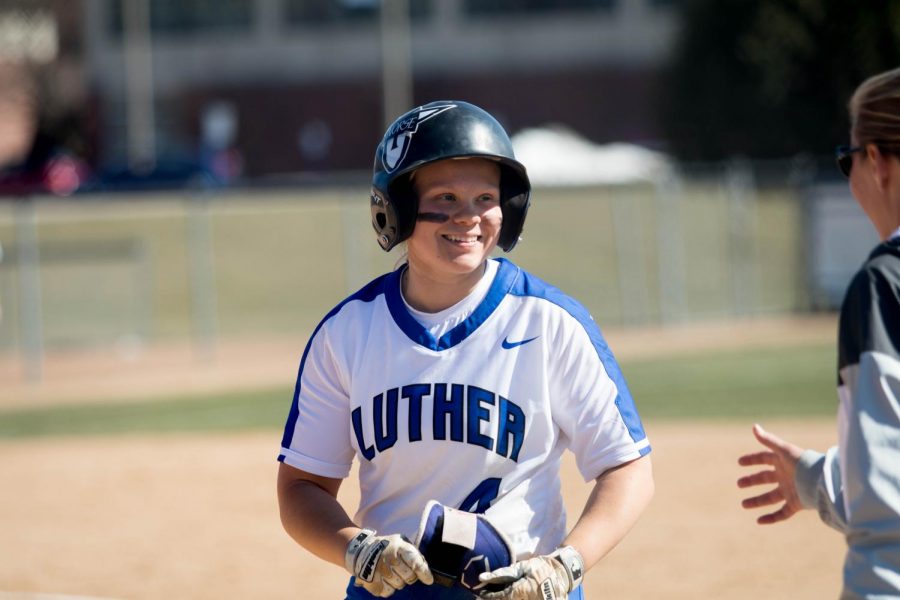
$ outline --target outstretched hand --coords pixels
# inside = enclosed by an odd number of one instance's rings
[[[738,463],[743,466],[767,465],[774,468],[764,470],[739,478],[737,484],[739,488],[746,488],[774,483],[776,487],[767,492],[744,499],[741,504],[746,510],[784,502],[777,511],[760,516],[756,521],[760,524],[771,524],[787,520],[803,508],[798,495],[794,478],[798,462],[803,449],[764,430],[759,424],[753,426],[753,434],[768,450],[739,456]]]

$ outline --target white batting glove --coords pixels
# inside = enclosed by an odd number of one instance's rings
[[[416,547],[400,535],[377,536],[375,530],[363,529],[348,545],[345,555],[345,567],[355,578],[355,585],[361,586],[374,595],[380,597],[389,597],[397,590],[418,581],[429,585],[433,583],[433,576],[425,559]]]
[[[506,586],[497,591],[481,591],[478,596],[487,600],[563,600],[582,582],[584,570],[584,562],[578,551],[569,545],[555,551],[549,555],[541,556],[517,562],[510,566],[480,575],[480,581],[494,588],[499,585]]]

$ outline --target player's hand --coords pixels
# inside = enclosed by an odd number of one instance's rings
[[[775,488],[759,495],[746,498],[742,502],[743,508],[750,509],[784,502],[777,511],[760,516],[756,521],[760,524],[771,524],[786,520],[801,510],[803,507],[798,495],[794,478],[798,462],[803,449],[768,432],[758,424],[753,426],[753,432],[758,441],[769,450],[740,456],[737,462],[743,466],[767,465],[774,468],[764,470],[739,478],[737,484],[740,489],[760,485],[775,484]]]
[[[363,530],[349,543],[345,559],[345,566],[355,578],[355,585],[361,586],[374,595],[380,597],[389,597],[397,590],[418,581],[429,585],[433,583],[433,577],[425,559],[416,547],[403,537],[397,534],[379,537],[373,530]]]
[[[534,557],[491,572],[480,574],[480,581],[490,586],[479,592],[479,596],[487,600],[564,600],[570,592],[580,584],[583,577],[584,563],[580,555],[574,548],[567,546],[549,555]],[[500,585],[501,589],[495,590]]]

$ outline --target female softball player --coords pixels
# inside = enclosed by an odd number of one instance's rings
[[[405,241],[407,257],[401,267],[376,279],[336,306],[316,328],[304,351],[279,456],[278,494],[283,527],[299,544],[325,560],[345,567],[351,575],[346,597],[542,599],[582,598],[581,577],[623,538],[650,501],[653,489],[648,440],[621,372],[595,323],[582,305],[507,260],[489,257],[497,246],[508,252],[518,243],[529,205],[530,183],[505,131],[490,114],[464,101],[432,102],[404,114],[389,127],[376,151],[370,206],[378,242],[385,251]],[[573,452],[582,475],[595,486],[577,524],[567,533],[559,473],[561,454],[567,449]],[[361,503],[353,519],[335,499],[355,457],[359,462]]]
[[[849,285],[841,310],[838,341],[838,444],[824,454],[802,449],[754,425],[753,433],[766,450],[739,457],[740,465],[766,465],[773,467],[738,479],[739,488],[776,483],[775,489],[743,500],[745,509],[781,503],[777,511],[758,517],[759,524],[782,522],[804,508],[815,508],[824,522],[845,534],[848,546],[844,566],[842,599],[900,597],[900,68],[872,77],[861,84],[850,100],[851,145],[838,148],[837,157],[840,169],[849,180],[851,191],[882,239]]]

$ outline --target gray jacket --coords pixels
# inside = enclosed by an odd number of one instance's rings
[[[900,598],[900,239],[895,238],[876,247],[850,284],[842,306],[839,329],[838,392],[840,403],[838,413],[839,444],[823,454],[808,450],[801,456],[796,475],[798,493],[804,506],[816,509],[824,522],[844,533],[848,546],[844,567],[844,586],[841,599],[873,599]]]

